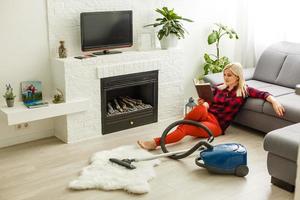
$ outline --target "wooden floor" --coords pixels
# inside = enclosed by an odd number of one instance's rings
[[[229,175],[217,175],[208,173],[205,169],[201,169],[194,164],[194,155],[179,161],[167,159],[162,159],[162,163],[156,167],[157,177],[150,181],[151,190],[149,194],[139,195],[129,194],[123,191],[103,191],[99,190],[77,191],[68,190],[67,186],[70,181],[76,178],[83,167],[88,165],[88,161],[91,155],[95,152],[114,148],[121,145],[135,144],[137,139],[148,138],[159,135],[158,133],[150,132],[145,132],[141,127],[139,133],[131,133],[130,129],[125,134],[115,133],[95,139],[73,144],[65,144],[54,138],[50,138],[6,148],[0,149],[0,200],[59,200],[98,200],[121,199],[119,200],[134,199],[158,199],[171,200],[198,199],[221,200],[236,200],[240,199],[247,200],[293,200],[293,194],[278,188],[270,183],[270,179],[266,167],[266,153],[262,148],[263,134],[258,132],[240,127],[235,126],[229,128],[226,135],[216,138],[214,144],[229,142],[238,142],[244,144],[248,150],[248,163],[250,171],[247,177],[241,178]],[[189,137],[179,144],[171,147],[175,149],[185,148],[198,141]],[[160,151],[155,151],[152,153],[157,153]]]

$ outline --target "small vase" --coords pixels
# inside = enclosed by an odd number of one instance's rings
[[[65,47],[65,42],[64,41],[60,41],[60,45],[58,50],[59,54],[59,58],[66,58],[67,56],[67,51]]]
[[[160,40],[161,48],[164,49],[169,49],[176,48],[178,43],[178,39],[176,35],[174,34],[170,34],[169,36],[165,37],[164,37]]]
[[[9,107],[13,107],[14,105],[14,99],[6,99],[7,106]]]

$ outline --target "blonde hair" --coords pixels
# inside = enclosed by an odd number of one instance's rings
[[[223,72],[228,69],[229,70],[236,76],[239,78],[238,83],[238,87],[236,91],[236,95],[237,97],[241,97],[246,98],[248,95],[247,89],[247,85],[246,85],[243,73],[243,69],[241,64],[239,63],[231,63],[229,64],[228,64],[224,67]],[[218,86],[218,88],[222,90],[228,87],[227,86],[224,82],[222,85]]]

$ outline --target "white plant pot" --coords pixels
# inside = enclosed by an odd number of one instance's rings
[[[176,35],[175,34],[171,34],[167,37],[163,37],[160,41],[161,47],[163,49],[169,49],[176,48],[178,43],[178,39]]]

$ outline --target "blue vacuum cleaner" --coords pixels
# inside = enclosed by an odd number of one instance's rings
[[[206,168],[209,172],[221,174],[230,174],[238,176],[243,177],[247,175],[249,171],[247,164],[247,150],[243,145],[235,143],[220,144],[214,146],[210,144],[214,139],[212,132],[204,125],[198,122],[189,120],[180,120],[173,123],[166,128],[163,133],[161,139],[160,143],[163,154],[155,155],[148,157],[140,158],[124,159],[110,158],[109,160],[112,162],[127,168],[128,169],[133,169],[137,168],[131,162],[137,162],[156,159],[162,157],[169,157],[173,159],[181,159],[186,157],[198,150],[200,150],[199,154],[195,160],[196,165],[203,168]],[[165,139],[170,130],[176,126],[182,124],[187,124],[191,125],[196,126],[205,130],[209,136],[207,141],[200,141],[194,146],[190,149],[177,151],[173,152],[168,152],[165,145]]]

